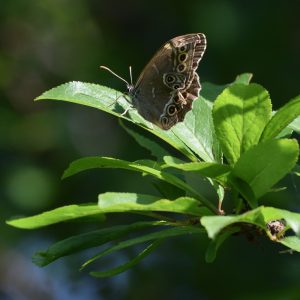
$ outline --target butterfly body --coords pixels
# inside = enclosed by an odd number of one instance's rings
[[[174,38],[162,46],[156,53],[146,66],[140,75],[135,85],[129,85],[129,94],[132,98],[133,105],[144,118],[149,121],[166,130],[170,128],[178,122],[183,121],[185,114],[191,109],[192,101],[198,98],[201,87],[196,70],[204,52],[206,47],[206,40],[205,35],[201,33],[189,34]]]

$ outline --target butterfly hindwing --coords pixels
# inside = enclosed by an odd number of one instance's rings
[[[178,122],[183,121],[185,114],[192,108],[192,102],[198,97],[201,88],[198,76],[196,70],[206,48],[206,40],[205,35],[201,33],[189,34],[173,38],[159,49],[143,70],[136,84],[130,93],[134,104],[138,111],[144,118],[153,123],[166,130],[170,128]]]

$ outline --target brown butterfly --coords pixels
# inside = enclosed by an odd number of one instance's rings
[[[141,73],[136,84],[129,83],[106,67],[100,66],[109,71],[121,79],[126,82],[129,94],[132,99],[132,104],[138,111],[141,116],[165,130],[169,129],[178,122],[183,121],[186,113],[191,109],[193,100],[198,99],[201,88],[198,75],[196,72],[199,63],[206,49],[206,36],[202,33],[195,33],[176,37],[170,40],[159,49],[149,62]]]

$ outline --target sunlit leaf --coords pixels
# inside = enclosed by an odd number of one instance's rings
[[[97,205],[91,204],[87,205],[86,204],[82,205],[70,205],[57,208],[53,210],[42,213],[34,216],[15,219],[16,220],[10,220],[6,222],[7,224],[18,228],[27,229],[33,229],[54,224],[60,222],[72,220],[85,217],[95,215],[99,215],[103,222],[105,218],[100,209]]]
[[[242,154],[242,155],[234,167],[233,174],[248,183],[257,198],[259,198],[270,190],[272,186],[278,182],[282,178],[295,166],[299,153],[298,144],[296,140],[290,139],[279,139],[277,140],[271,140],[257,145],[253,147],[248,151]]]
[[[205,99],[211,102],[214,102],[218,95],[222,93],[223,90],[229,86],[237,83],[248,84],[249,84],[253,76],[251,73],[245,73],[238,75],[232,83],[220,85],[207,82],[202,83],[202,85],[201,96]]]
[[[193,161],[196,159],[194,155],[186,145],[170,130],[166,131],[161,129],[147,121],[139,115],[136,109],[132,108],[130,103],[130,99],[126,99],[124,94],[123,94],[118,91],[100,85],[81,82],[69,82],[47,91],[34,100],[55,100],[75,103],[99,109],[134,123],[140,126],[154,134],[171,145]],[[125,110],[128,113],[124,114]]]
[[[110,212],[142,211],[161,211],[177,213],[194,215],[195,216],[201,216],[211,214],[207,208],[201,207],[199,206],[199,202],[195,199],[188,197],[181,197],[175,200],[163,199],[154,196],[132,193],[121,193],[107,192],[99,195],[98,200],[98,204],[102,211],[107,213]]]
[[[249,84],[253,76],[253,74],[251,73],[245,73],[238,75],[235,80],[234,83]]]
[[[221,145],[225,156],[230,163],[233,164],[237,161],[240,155],[258,143],[259,139],[264,128],[271,116],[271,103],[268,92],[261,86],[257,84],[251,84],[247,85],[241,84],[235,84],[225,89],[218,97],[214,104],[213,115],[216,133]]]
[[[272,118],[266,126],[266,127],[263,132],[261,137],[261,141],[266,141],[266,140],[274,138],[293,121],[300,115],[300,96],[297,96],[297,97],[290,101],[279,109],[273,116]]]
[[[146,120],[139,115],[136,109],[132,107],[130,97],[120,92],[101,85],[74,81],[59,86],[45,92],[34,100],[54,100],[70,102],[96,108],[132,122],[142,127],[160,138],[182,153],[192,161],[196,161],[197,159],[191,149],[201,157],[209,161],[214,160],[219,161],[220,153],[216,139],[215,139],[213,130],[209,132],[208,129],[204,136],[200,135],[201,128],[211,128],[211,113],[208,105],[205,109],[205,100],[199,99],[193,103],[199,103],[202,108],[198,109],[198,104],[194,104],[196,112],[197,126],[196,138],[193,134],[194,131],[189,120],[195,118],[193,111],[187,119],[187,126],[185,125],[186,121],[179,123],[167,131],[161,129]],[[217,95],[226,86],[210,85],[203,84],[203,88],[201,94],[206,100],[210,100],[212,94]],[[240,78],[236,78],[238,82],[244,82],[249,79],[249,75],[243,73]],[[200,148],[193,144],[195,140],[199,143]],[[181,134],[182,130],[190,135]],[[183,141],[180,137],[184,137]],[[199,112],[201,116],[199,119]]]
[[[185,191],[190,195],[198,200],[203,204],[213,211],[215,211],[215,209],[211,202],[203,196],[199,194],[196,190],[180,179],[174,175],[158,169],[159,165],[153,161],[153,167],[149,167],[149,163],[145,164],[140,163],[136,162],[130,162],[123,160],[105,157],[86,157],[72,162],[68,169],[64,173],[63,178],[71,176],[83,171],[96,168],[118,168],[130,170],[140,172],[151,175],[159,179],[167,182]]]
[[[300,134],[300,117],[298,117],[288,125],[288,129],[289,128],[293,130],[299,134]]]
[[[300,235],[300,214],[292,212],[286,210],[278,209],[271,207],[264,207],[262,206],[253,210],[252,210],[240,215],[222,216],[205,216],[201,218],[201,224],[206,228],[209,237],[213,239],[225,228],[230,225],[238,223],[249,223],[257,226],[261,228],[266,231],[268,222],[276,220],[284,219],[289,227],[294,231],[296,235]]]
[[[279,240],[278,241],[278,242],[295,251],[300,252],[300,238],[297,236],[288,236]]]
[[[214,179],[216,179],[224,183],[228,182],[227,181],[227,177],[233,169],[228,165],[215,163],[213,162],[196,162],[182,163],[182,161],[179,161],[175,158],[170,156],[166,156],[165,155],[164,160],[166,164],[163,168],[170,167],[182,170],[188,172],[194,172],[199,174],[200,175]]]
[[[186,114],[184,123],[178,123],[172,130],[179,139],[181,140],[202,159],[209,162],[221,160],[221,153],[219,145],[215,135],[213,122],[212,117],[212,108],[211,103],[200,97],[200,98],[193,102],[193,109]]]

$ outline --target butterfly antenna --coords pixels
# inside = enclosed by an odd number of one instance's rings
[[[133,86],[133,81],[132,72],[132,68],[130,65],[129,68],[130,78],[131,86]]]
[[[126,83],[127,87],[131,85],[123,78],[117,74],[107,67],[105,66],[101,66],[99,67],[108,71],[115,76],[121,80]]]

